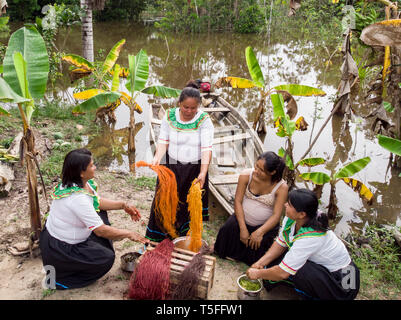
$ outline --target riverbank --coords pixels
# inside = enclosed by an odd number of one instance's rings
[[[127,292],[130,274],[120,270],[120,258],[124,253],[141,250],[141,245],[128,240],[115,241],[116,260],[110,272],[95,283],[85,288],[65,291],[44,290],[42,286],[44,276],[40,255],[30,257],[29,253],[18,256],[13,255],[9,252],[8,247],[23,247],[28,239],[30,229],[28,196],[24,169],[17,163],[14,166],[16,176],[10,194],[5,198],[0,198],[0,271],[0,299],[35,300],[71,300],[123,300]],[[35,134],[38,156],[48,195],[57,182],[64,156],[69,150],[84,145],[85,137],[99,129],[90,119],[90,115],[76,118],[69,113],[69,109],[51,109],[39,111],[33,125]],[[394,246],[390,239],[386,242],[381,241],[380,234],[371,233],[371,237],[364,242],[359,242],[357,237],[353,238],[356,245],[352,252],[361,270],[361,288],[357,299],[400,300],[401,296],[399,280],[401,274],[399,269],[400,249]],[[122,210],[111,212],[109,216],[112,225],[118,228],[129,228],[144,235],[152,199],[154,195],[155,177],[143,177],[134,179],[130,174],[110,171],[99,164],[96,174],[101,196],[113,199],[124,199],[131,200],[141,212],[145,224],[132,222]],[[248,268],[245,264],[217,258],[214,281],[208,300],[237,300],[236,278]],[[209,207],[211,216],[210,221],[205,222],[203,238],[210,244],[214,243],[218,230],[228,216],[211,196]],[[19,132],[20,124],[18,117],[5,119],[3,116],[0,120],[0,143],[10,142]],[[280,289],[270,293],[263,291],[262,298],[267,300],[282,299],[291,300],[297,297],[285,289]],[[41,213],[47,212],[47,203],[41,186],[39,186]],[[56,138],[69,143],[61,147]]]

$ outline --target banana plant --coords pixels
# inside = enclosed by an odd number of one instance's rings
[[[146,86],[149,76],[149,59],[145,50],[141,49],[136,55],[128,55],[129,66],[128,79],[126,85],[126,87],[130,94],[132,100],[129,106],[130,110],[129,135],[128,140],[128,153],[130,168],[131,172],[135,170],[134,161],[135,163],[135,121],[134,112],[135,110],[133,106],[136,105],[136,100],[139,95],[143,93],[152,95],[163,98],[175,98],[179,96],[181,90],[160,85]],[[115,69],[115,74],[119,74],[119,71]]]
[[[71,54],[64,55],[62,59],[67,62],[73,65],[75,69],[71,70],[70,75],[72,81],[91,75],[94,77],[96,86],[97,87],[73,94],[75,99],[84,101],[75,107],[72,112],[77,114],[92,110],[96,110],[96,118],[105,121],[107,115],[110,123],[115,123],[116,119],[114,113],[115,109],[123,102],[127,105],[131,104],[132,98],[125,93],[119,90],[119,78],[121,67],[116,62],[125,43],[125,38],[116,43],[110,51],[102,64],[96,67],[95,65],[79,55]],[[142,110],[138,105],[133,105],[134,109],[141,114]],[[110,74],[113,69],[113,77],[110,85]]]
[[[287,113],[290,117],[291,120],[294,119],[298,111],[296,102],[293,96],[323,96],[327,94],[320,89],[304,85],[294,84],[287,84],[275,86],[272,88],[267,88],[263,74],[256,56],[251,46],[248,46],[245,50],[245,55],[248,68],[252,80],[243,78],[228,76],[219,78],[215,85],[219,88],[224,87],[239,88],[243,89],[250,88],[257,88],[261,97],[256,115],[253,125],[253,129],[261,133],[266,133],[266,129],[263,120],[263,115],[267,97],[274,93],[281,93],[287,103]]]
[[[327,183],[329,183],[331,188],[328,209],[328,213],[329,219],[335,219],[338,211],[336,193],[336,184],[341,180],[355,191],[357,192],[361,199],[365,200],[370,206],[373,201],[373,194],[365,184],[358,180],[351,177],[364,168],[369,164],[371,160],[369,156],[349,163],[333,174],[331,176],[322,172],[311,172],[303,173],[298,176],[304,180],[313,182],[316,186],[314,191],[320,199],[323,187]],[[309,166],[309,160],[306,162],[300,162],[300,165]],[[319,164],[325,163],[323,162]]]
[[[401,140],[396,139],[382,135],[378,134],[380,135],[377,135],[379,145],[385,149],[391,152],[391,153],[401,157]],[[401,173],[400,172],[399,177],[401,177]]]
[[[31,128],[31,120],[35,105],[34,99],[39,99],[43,98],[46,88],[49,70],[49,62],[45,42],[34,26],[26,26],[17,30],[11,35],[5,55],[3,63],[3,74],[4,78],[0,82],[0,88],[2,92],[2,100],[11,98],[7,94],[11,95],[12,101],[18,104],[18,108],[20,113],[23,125],[23,137],[21,141],[20,160],[22,164],[25,161],[27,176],[29,199],[31,227],[30,246],[31,250],[33,243],[39,239],[41,228],[41,221],[37,185],[36,166],[40,171],[36,157],[34,133]]]

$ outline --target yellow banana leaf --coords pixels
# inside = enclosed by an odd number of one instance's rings
[[[103,74],[105,74],[110,71],[113,67],[115,63],[119,56],[121,50],[126,41],[125,39],[122,39],[114,45],[114,46],[110,51],[105,60],[103,64],[102,71]]]
[[[80,100],[86,100],[95,96],[106,91],[102,90],[103,89],[90,89],[81,92],[75,93],[73,95],[74,98]]]
[[[216,82],[215,86],[219,88],[223,87],[242,88],[248,88],[259,87],[261,86],[257,84],[251,80],[243,78],[235,77],[222,77]]]
[[[120,67],[119,77],[123,78],[127,78],[129,74],[129,70],[128,68]],[[114,69],[113,69],[109,72],[113,77],[114,75]]]
[[[361,181],[351,178],[343,178],[342,180],[350,186],[354,191],[358,192],[359,196],[363,199],[366,199],[368,202],[368,204],[372,204],[373,200],[373,194]]]
[[[118,92],[122,94],[121,98],[121,101],[127,105],[131,104],[132,102],[132,97],[127,94],[127,93],[120,91]],[[143,111],[141,107],[135,102],[134,105],[134,110],[139,113],[142,113]]]
[[[62,60],[63,60],[77,67],[77,68],[81,68],[89,71],[93,71],[94,69],[94,67],[89,61],[78,55],[73,54],[63,55]]]
[[[104,107],[111,110],[109,111],[114,111],[121,103],[121,98],[119,99],[113,103],[111,103],[105,106],[107,107]]]
[[[305,120],[303,116],[301,116],[296,120],[295,125],[296,130],[303,131],[307,130],[308,124]]]
[[[86,76],[87,76],[93,72],[83,68],[78,68],[73,70],[71,70],[69,75],[70,75],[71,82],[73,82],[77,80]]]
[[[120,66],[119,64],[116,64],[113,69],[115,72],[115,74],[113,76],[111,88],[111,91],[118,91],[120,82],[119,78]]]

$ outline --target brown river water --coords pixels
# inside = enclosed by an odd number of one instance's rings
[[[302,132],[298,131],[293,134],[295,162],[302,156],[330,113],[340,79],[341,55],[335,55],[332,65],[327,69],[325,62],[329,56],[320,39],[298,39],[292,32],[276,34],[273,26],[270,41],[266,35],[242,35],[227,33],[219,33],[195,35],[187,34],[164,35],[153,28],[140,25],[129,25],[122,23],[97,23],[94,25],[95,55],[101,49],[105,50],[104,56],[116,42],[123,38],[127,40],[118,60],[120,65],[128,68],[128,54],[137,54],[140,49],[146,50],[150,63],[150,75],[147,85],[159,84],[181,89],[189,79],[202,79],[215,83],[219,77],[230,76],[250,78],[245,59],[245,49],[248,45],[253,47],[262,69],[268,87],[284,84],[295,83],[317,87],[328,93],[323,97],[296,97],[298,108],[297,118],[302,114],[309,125],[308,130]],[[370,112],[357,97],[353,106],[356,112],[344,137],[340,136],[341,119],[333,118],[325,128],[308,156],[326,158],[326,164],[315,167],[310,171],[320,171],[331,175],[348,163],[369,155],[371,161],[368,166],[353,177],[363,182],[374,193],[375,201],[371,206],[364,203],[355,192],[340,180],[336,185],[339,212],[334,223],[335,233],[346,234],[352,229],[361,230],[368,224],[377,223],[389,223],[401,226],[400,170],[392,169],[386,170],[390,153],[379,146],[374,134],[370,128],[371,122],[364,117]],[[143,160],[150,161],[152,157],[149,140],[148,110],[151,103],[162,103],[166,105],[174,105],[176,99],[161,99],[141,94],[137,100],[144,110],[143,114],[136,114],[136,121],[139,125],[136,137],[136,161]],[[88,137],[88,142],[91,148],[102,149],[102,162],[112,170],[124,171],[128,172],[128,157],[117,152],[109,145],[111,131],[105,129],[95,137]],[[259,100],[259,92],[251,89],[245,90],[224,88],[215,90],[234,106],[252,123]],[[277,136],[271,120],[272,114],[271,104],[269,100],[266,114],[267,134],[263,141],[267,151],[277,152],[280,147],[285,147],[285,139]],[[122,104],[116,111],[117,120],[114,137],[118,139],[120,147],[126,150],[129,109]],[[80,28],[76,26],[68,36],[64,51],[81,55],[81,37]],[[60,84],[63,97],[70,97],[73,91],[66,76]],[[330,188],[328,184],[323,188],[322,208],[328,205]],[[65,34],[58,37],[56,44],[61,48],[65,39]],[[337,48],[332,45],[327,51],[332,52]],[[307,168],[301,168],[301,172],[307,172]],[[120,89],[127,91],[122,83]]]

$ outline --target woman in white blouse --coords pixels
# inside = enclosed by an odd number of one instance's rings
[[[228,257],[245,263],[250,266],[265,254],[270,247],[278,233],[279,229],[279,223],[284,210],[284,203],[286,202],[288,194],[288,187],[282,177],[285,166],[284,160],[273,152],[265,152],[259,156],[253,169],[244,171],[239,177],[234,202],[235,214],[229,217],[223,226],[219,230],[214,247],[214,251],[219,257],[224,258]]]
[[[93,162],[91,152],[86,149],[77,149],[68,153],[65,158],[62,171],[62,182],[56,186],[52,195],[53,201],[43,230],[40,236],[40,246],[43,265],[54,267],[56,289],[63,289],[78,288],[86,286],[100,278],[110,270],[114,262],[115,256],[111,240],[121,240],[125,238],[142,243],[149,243],[149,241],[137,233],[129,230],[120,229],[110,226],[106,210],[123,210],[129,214],[134,222],[140,219],[140,212],[133,206],[128,205],[125,201],[115,201],[100,197],[97,192],[97,186],[93,179],[95,175],[96,167]]]
[[[161,164],[166,166],[173,171],[176,177],[179,199],[179,207],[177,211],[175,228],[179,236],[185,236],[189,228],[189,214],[186,199],[190,186],[195,178],[200,184],[201,188],[205,190],[202,196],[203,211],[202,214],[204,221],[208,220],[208,170],[211,159],[214,128],[211,120],[208,114],[199,109],[201,98],[198,85],[191,80],[182,91],[178,101],[178,107],[168,109],[165,116],[162,121],[156,151],[152,162],[153,166]],[[157,219],[155,215],[153,202],[146,233],[146,237],[153,241],[159,242],[169,236],[163,228],[161,224]]]
[[[298,189],[290,192],[286,206],[286,216],[283,220],[279,234],[275,241],[265,255],[252,265],[247,271],[248,277],[252,279],[264,279],[265,288],[270,291],[276,284],[286,284],[291,286],[304,298],[310,299],[339,300],[351,300],[355,298],[359,290],[360,282],[359,270],[352,260],[344,244],[328,227],[328,219],[326,214],[318,212],[318,199],[312,191],[305,189]]]

